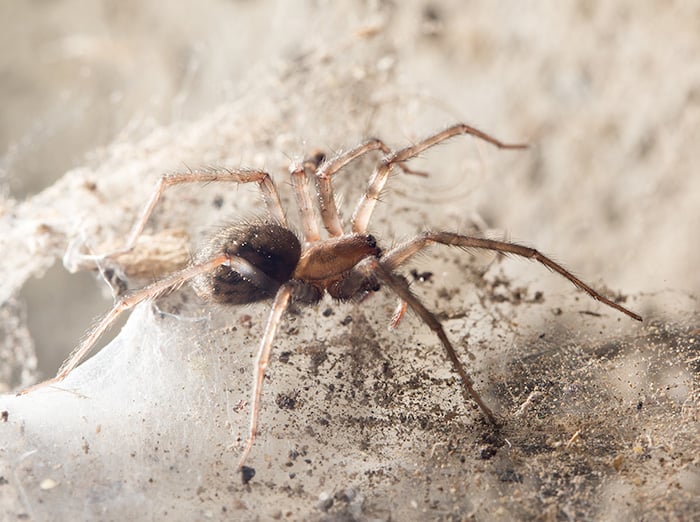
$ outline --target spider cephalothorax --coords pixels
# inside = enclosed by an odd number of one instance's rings
[[[427,232],[383,252],[367,230],[374,207],[393,167],[412,172],[404,163],[427,149],[451,137],[462,134],[473,135],[503,149],[522,149],[525,145],[504,143],[468,125],[457,124],[408,147],[393,152],[379,139],[371,139],[354,148],[329,159],[318,153],[302,164],[293,166],[291,178],[303,230],[303,242],[290,230],[275,186],[267,172],[256,170],[223,170],[193,171],[162,176],[122,250],[101,257],[115,257],[133,248],[156,204],[168,186],[185,183],[210,182],[258,183],[264,196],[270,216],[268,220],[225,226],[196,256],[193,264],[146,287],[124,296],[87,336],[59,371],[56,377],[37,386],[60,381],[82,361],[97,341],[122,312],[145,300],[154,299],[190,281],[200,295],[217,303],[235,305],[273,299],[272,307],[258,353],[252,393],[249,436],[238,465],[242,470],[252,448],[257,431],[263,382],[275,336],[284,313],[292,302],[303,304],[315,303],[326,293],[338,301],[361,298],[383,286],[389,288],[435,332],[460,379],[464,390],[492,424],[497,425],[496,418],[473,387],[472,382],[438,319],[411,291],[405,278],[395,272],[415,255],[433,244],[489,250],[534,259],[561,275],[595,299],[637,320],[642,320],[640,316],[600,294],[554,261],[532,248],[512,243],[447,232]],[[331,180],[332,176],[358,157],[375,150],[385,153],[375,168],[366,191],[358,203],[350,221],[349,231],[345,230],[336,206]],[[328,237],[321,238],[308,182],[309,178],[316,179],[319,212]]]

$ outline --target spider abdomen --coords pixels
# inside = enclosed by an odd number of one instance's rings
[[[256,302],[272,297],[282,284],[289,281],[299,261],[301,253],[301,245],[295,234],[288,229],[275,223],[261,222],[262,223],[232,225],[221,230],[210,242],[207,248],[197,258],[204,259],[223,252],[232,257],[242,258],[264,275],[260,277],[243,275],[227,266],[221,266],[211,273],[196,278],[193,283],[195,290],[201,295],[207,296],[212,300],[221,304],[239,305]]]

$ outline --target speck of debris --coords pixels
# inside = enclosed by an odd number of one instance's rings
[[[480,455],[481,459],[486,460],[488,460],[495,456],[498,450],[494,447],[490,446],[482,449]]]
[[[321,345],[312,345],[303,349],[303,353],[310,357],[309,362],[309,368],[313,374],[317,374],[321,365],[326,361],[328,357],[327,352],[325,346]]]
[[[282,394],[278,394],[276,401],[277,406],[281,409],[294,410],[297,404],[296,396],[292,395]]]
[[[332,308],[328,307],[322,313],[322,314],[324,317],[328,317],[334,314],[334,312]]]
[[[641,410],[643,406],[643,402],[641,401],[639,401],[636,406],[637,411],[639,411]]]
[[[39,486],[41,490],[47,491],[53,489],[58,486],[58,482],[57,482],[50,478],[45,478],[47,479],[42,480]]]
[[[124,294],[128,290],[128,286],[127,281],[118,274],[115,270],[109,268],[103,271],[104,277],[115,292],[117,296]]]
[[[346,326],[351,323],[353,319],[352,318],[350,315],[347,315],[340,323],[341,325]]]
[[[334,495],[334,499],[337,501],[348,503],[355,499],[356,495],[356,490],[349,488],[344,490],[336,492]]]
[[[3,477],[5,476],[0,476],[0,486],[5,485],[9,483],[8,480]]]
[[[36,228],[36,232],[39,234],[47,234],[51,233],[54,229],[49,225],[44,223],[40,223]]]
[[[220,195],[216,195],[213,201],[213,206],[218,209],[222,208],[224,201],[223,197]]]
[[[498,472],[498,478],[501,482],[514,483],[522,483],[522,476],[513,469],[506,469]]]
[[[427,271],[419,272],[415,269],[411,269],[410,273],[414,280],[420,282],[429,282],[434,274],[431,272]]]
[[[7,410],[3,410],[0,414],[0,417],[3,422],[8,422],[9,417],[9,413]]]
[[[247,466],[242,466],[241,471],[242,483],[245,485],[249,483],[255,475],[255,469]]]
[[[624,461],[624,457],[621,455],[617,455],[612,461],[612,465],[615,470],[618,471],[620,470]]]
[[[289,362],[292,352],[290,351],[283,351],[279,356],[278,360],[282,363],[286,364]]]
[[[325,493],[324,493],[320,495],[319,506],[318,506],[320,510],[325,512],[329,510],[333,505],[334,501],[333,497]]]

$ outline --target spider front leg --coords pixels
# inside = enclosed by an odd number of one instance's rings
[[[306,244],[320,240],[320,234],[318,226],[314,207],[308,186],[309,177],[316,174],[316,170],[324,158],[323,153],[319,151],[300,164],[293,164],[290,168],[291,179],[299,212]]]
[[[331,237],[340,237],[343,233],[342,225],[336,204],[331,181],[333,175],[353,161],[372,151],[380,150],[386,154],[391,151],[381,140],[374,138],[363,143],[352,149],[342,153],[322,163],[316,171],[317,185],[321,215],[324,226]]]
[[[390,154],[391,150],[384,142],[376,138],[372,138],[354,148],[340,154],[324,162],[316,169],[317,187],[322,220],[325,227],[331,237],[338,237],[344,234],[332,187],[331,177],[350,163],[370,152],[378,150],[385,154]],[[425,176],[424,173],[412,170],[400,162],[395,162],[403,171],[410,174]]]
[[[603,303],[610,307],[615,309],[638,321],[642,321],[642,317],[628,309],[602,295],[562,266],[533,248],[507,242],[462,235],[446,232],[427,232],[389,251],[382,259],[382,265],[389,270],[394,270],[406,262],[413,256],[431,244],[435,243],[454,246],[464,249],[475,248],[517,255],[529,259],[534,259],[548,268],[558,273],[570,281],[577,287],[587,293],[594,299]]]
[[[386,156],[376,167],[366,192],[360,200],[352,216],[352,233],[366,233],[369,222],[376,203],[394,165],[399,165],[417,156],[426,150],[452,137],[459,135],[472,135],[494,145],[500,149],[522,149],[527,148],[528,144],[510,144],[503,142],[480,130],[465,124],[456,124],[417,143]]]

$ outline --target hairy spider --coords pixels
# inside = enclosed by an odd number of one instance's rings
[[[367,229],[374,207],[394,165],[411,173],[405,162],[437,144],[456,135],[472,135],[503,149],[523,149],[528,145],[504,143],[477,129],[464,124],[457,124],[403,149],[394,152],[379,139],[371,139],[328,160],[321,154],[291,167],[291,178],[303,230],[303,242],[289,229],[275,185],[267,172],[259,170],[225,170],[195,171],[163,175],[135,224],[123,249],[96,258],[114,257],[132,250],[158,201],[167,187],[183,183],[225,181],[237,183],[257,183],[262,191],[270,216],[267,220],[229,226],[213,237],[191,265],[143,288],[121,297],[65,362],[55,377],[29,389],[63,380],[86,356],[100,337],[114,322],[121,313],[143,301],[156,299],[189,282],[201,296],[221,304],[237,305],[272,299],[273,303],[258,351],[252,393],[248,438],[237,467],[243,470],[257,433],[263,383],[275,337],[283,315],[290,303],[309,304],[318,302],[326,292],[337,301],[358,300],[386,285],[434,331],[444,348],[467,393],[491,423],[497,426],[497,419],[474,388],[471,380],[438,319],[412,292],[406,279],[395,271],[416,254],[432,244],[491,250],[536,260],[564,277],[595,299],[641,322],[640,316],[600,294],[558,264],[532,248],[512,243],[446,232],[425,232],[406,242],[383,252]],[[375,168],[366,191],[358,203],[350,221],[350,232],[345,232],[335,203],[331,177],[356,159],[375,149],[385,154]],[[328,236],[322,240],[308,184],[309,177],[315,178],[322,221]]]

